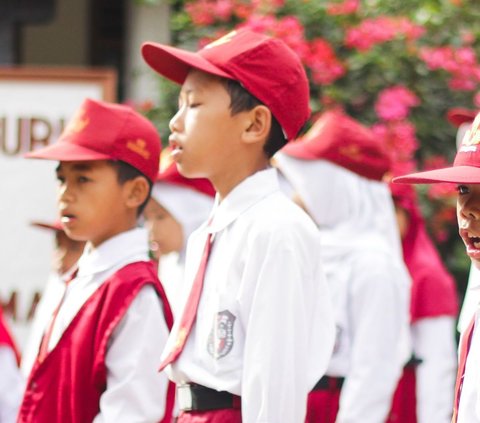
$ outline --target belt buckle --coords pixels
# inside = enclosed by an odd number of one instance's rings
[[[189,384],[181,384],[177,386],[177,396],[178,406],[181,412],[182,411],[192,411],[193,407],[193,402],[191,388]]]

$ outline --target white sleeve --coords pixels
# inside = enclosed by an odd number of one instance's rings
[[[354,278],[349,295],[349,325],[352,329],[352,336],[351,358],[346,379],[341,391],[339,412],[337,418],[337,423],[377,423],[385,420],[389,412],[394,392],[402,372],[403,364],[401,353],[403,339],[401,335],[409,333],[408,284],[400,282],[403,279],[391,274],[397,270],[392,266],[383,265],[366,260],[354,268]]]
[[[450,423],[452,416],[454,390],[457,362],[455,335],[455,318],[447,316],[425,318],[420,320],[412,325],[413,345],[415,355],[422,360],[416,370],[417,418],[419,423]]]
[[[107,379],[107,387],[100,399],[100,413],[94,418],[94,423],[131,423],[136,422],[149,423],[157,422],[162,418],[164,413],[167,385],[168,380],[164,372],[159,373],[160,357],[168,335],[168,331],[163,313],[161,302],[153,287],[147,286],[141,289],[112,335],[106,355]]]
[[[0,349],[0,423],[12,423],[16,422],[18,410],[22,399],[25,382],[17,366],[15,354],[10,347],[2,345]]]
[[[288,423],[305,421],[307,395],[312,386],[312,370],[310,366],[312,355],[312,344],[311,337],[313,332],[320,336],[324,335],[324,357],[329,357],[333,343],[333,317],[320,324],[312,318],[316,313],[315,309],[322,306],[322,289],[326,287],[323,278],[317,278],[318,263],[313,255],[318,253],[318,246],[307,240],[286,234],[286,236],[271,236],[268,240],[262,239],[256,241],[245,267],[244,277],[247,284],[254,282],[252,290],[245,301],[250,306],[245,310],[246,334],[244,350],[244,365],[242,379],[242,422],[247,423]],[[331,308],[327,310],[331,317]]]

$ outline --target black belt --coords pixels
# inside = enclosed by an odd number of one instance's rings
[[[202,411],[224,409],[241,409],[241,397],[226,391],[219,391],[197,384],[184,384],[177,386],[177,400],[180,411]]]
[[[312,390],[313,391],[318,391],[334,389],[341,389],[345,379],[344,377],[337,377],[323,376],[316,384]]]

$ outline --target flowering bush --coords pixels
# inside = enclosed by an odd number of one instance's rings
[[[253,0],[174,0],[172,4],[172,39],[175,44],[194,49],[235,28],[245,27],[282,38],[298,55],[305,66],[311,83],[311,107],[315,115],[329,107],[341,105],[349,114],[373,128],[378,137],[390,147],[396,174],[451,163],[455,152],[455,129],[446,119],[447,109],[454,107],[480,108],[480,65],[477,58],[480,47],[480,2],[473,0],[404,0],[400,2],[381,0]],[[437,185],[418,188],[424,201],[422,205],[431,229],[451,270],[458,276],[464,277],[469,264],[457,237],[454,208],[455,194],[451,186]],[[159,110],[176,106],[174,101],[168,101]],[[164,85],[166,92],[171,93],[171,89]]]

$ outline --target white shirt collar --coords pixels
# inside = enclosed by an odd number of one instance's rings
[[[94,249],[91,244],[87,244],[83,253],[78,262],[78,276],[90,275],[101,272],[113,267],[117,264],[124,261],[128,258],[134,256],[143,256],[148,257],[148,231],[144,228],[137,228],[121,233],[107,240]]]
[[[254,173],[239,184],[219,203],[218,193],[215,200],[215,204],[212,213],[213,217],[209,227],[209,232],[214,233],[222,230],[235,220],[240,215],[267,196],[280,190],[279,186],[278,177],[276,169],[271,168]]]

